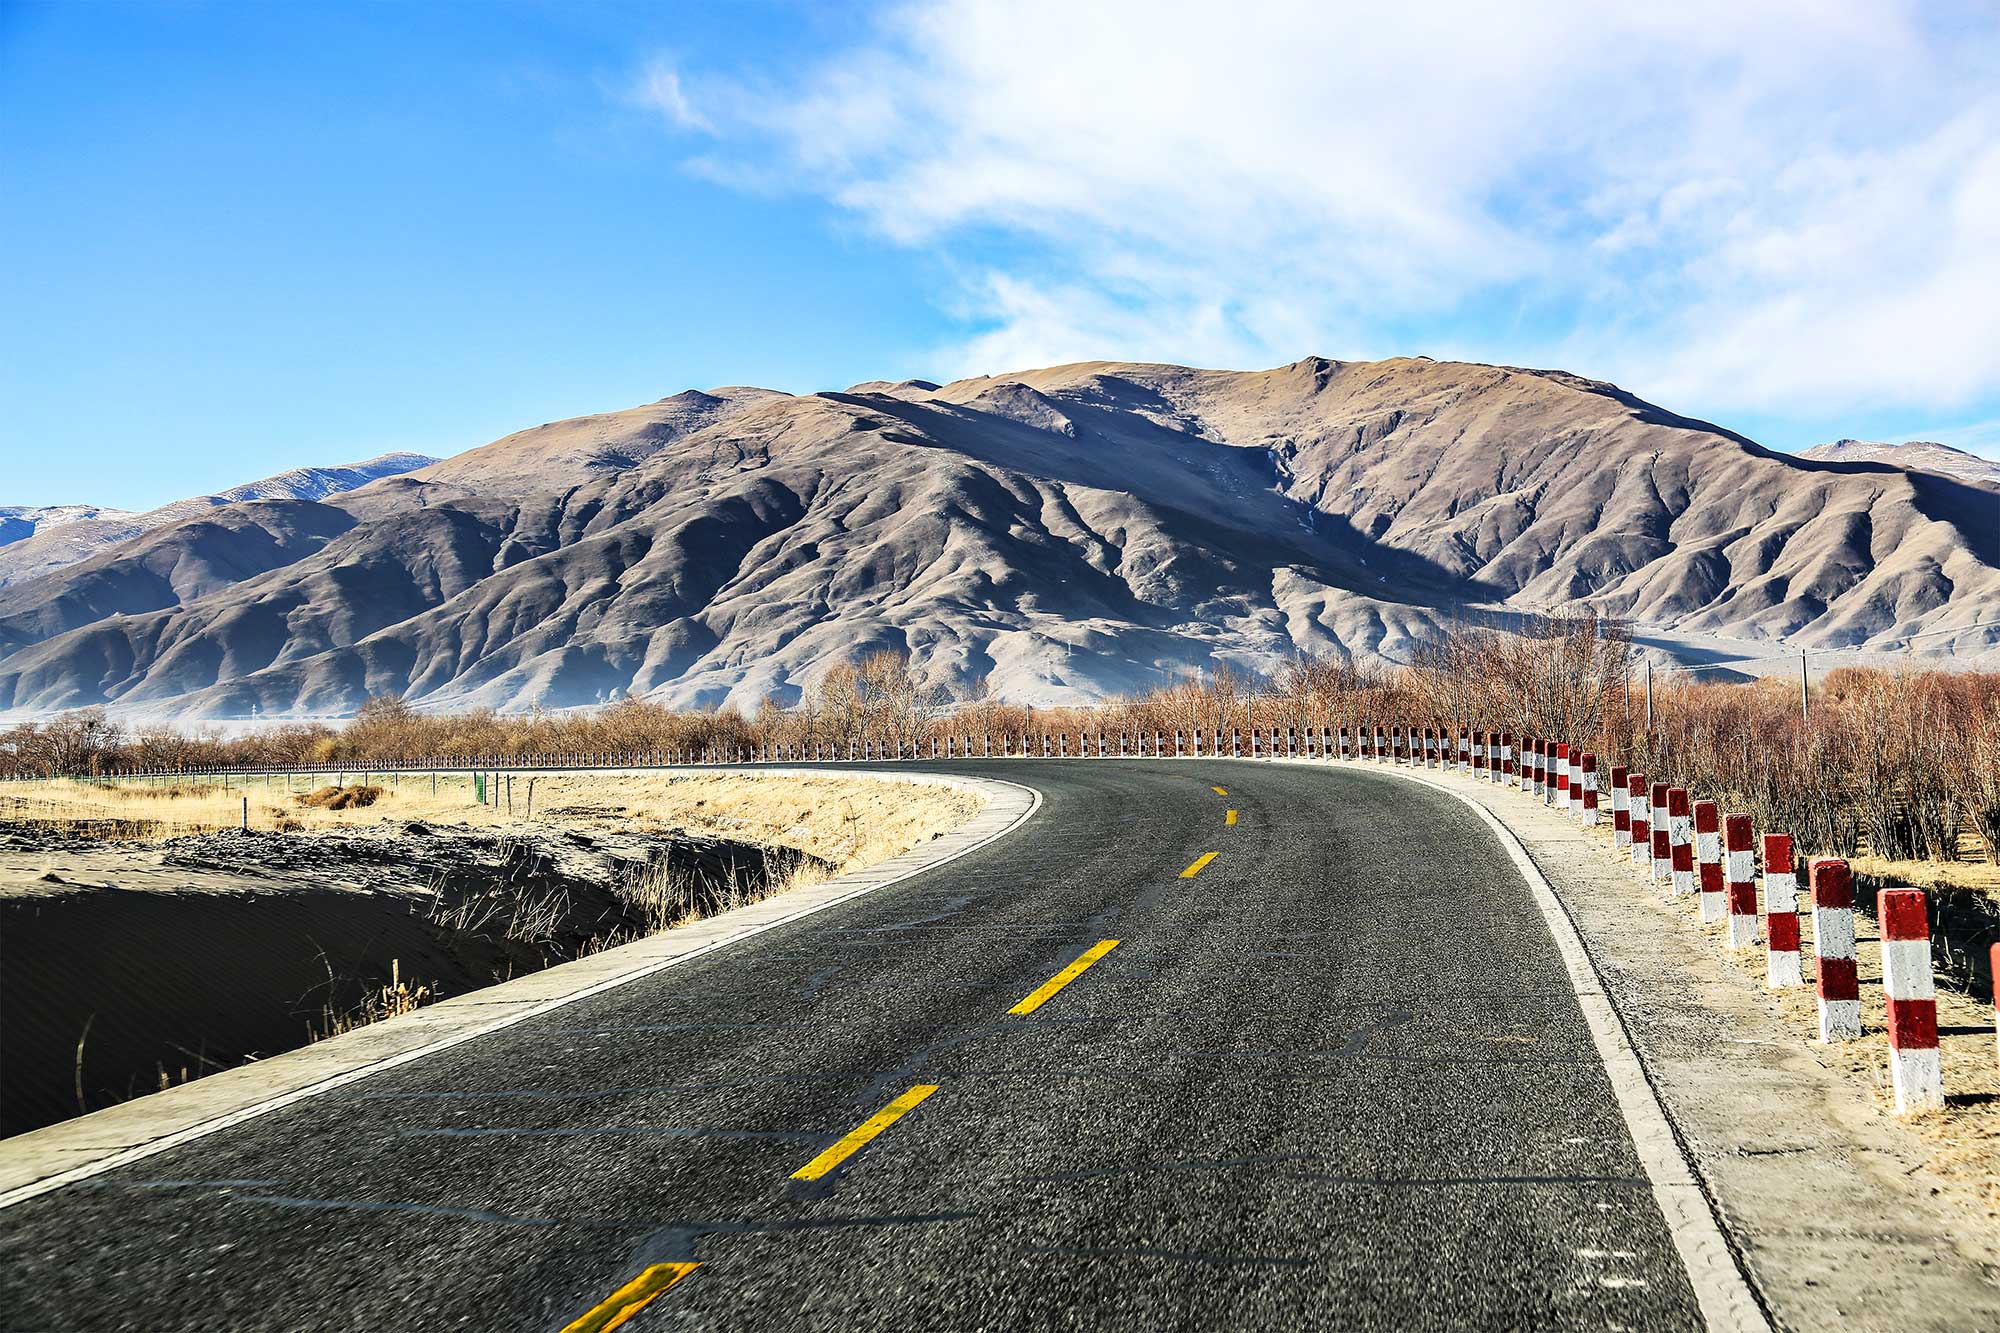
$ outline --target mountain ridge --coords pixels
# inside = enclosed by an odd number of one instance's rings
[[[138,513],[87,506],[66,506],[61,509],[94,511],[58,524],[45,525],[10,542],[0,532],[0,590],[49,574],[152,530],[198,516],[206,510],[239,503],[272,499],[315,500],[439,462],[430,456],[394,450],[357,463],[294,468],[220,492],[187,498]],[[4,529],[7,509],[0,509],[0,529]]]
[[[906,651],[936,685],[1032,701],[1092,699],[1222,663],[1261,672],[1299,651],[1392,662],[1474,607],[1515,615],[1570,604],[1687,632],[1844,648],[1970,622],[2000,600],[2000,525],[1987,523],[1991,492],[1929,473],[1798,460],[1570,373],[1407,358],[1353,363],[1314,357],[1256,373],[1095,361],[933,385],[919,380],[797,396],[764,391],[690,395],[531,430],[295,513],[254,512],[228,519],[246,549],[245,578],[120,619],[100,614],[145,568],[116,558],[30,608],[0,593],[0,708],[44,709],[98,701],[206,716],[329,714],[391,691],[434,706],[559,707],[635,692],[690,706],[787,698],[826,665],[878,647]],[[1971,628],[1931,642],[1990,654],[2000,632]],[[220,537],[161,535],[210,552]],[[547,489],[508,494],[539,475]]]

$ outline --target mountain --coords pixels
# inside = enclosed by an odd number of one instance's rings
[[[81,504],[56,506],[0,506],[0,547],[7,546],[48,530],[83,521],[113,521],[128,520],[136,516],[127,511]]]
[[[1912,634],[1992,620],[2000,593],[2000,501],[1990,490],[1919,470],[1795,459],[1573,374],[1412,358],[1367,363],[1311,358],[1259,373],[1093,362],[936,385],[915,380],[798,396],[721,390],[526,431],[430,467],[320,500],[224,505],[58,574],[0,593],[0,709],[41,710],[98,702],[192,716],[331,715],[390,691],[431,706],[559,707],[632,692],[692,706],[786,698],[827,664],[878,648],[904,649],[935,683],[1034,701],[1095,698],[1220,662],[1266,671],[1296,651],[1401,661],[1424,636],[1462,616],[1584,605],[1639,623],[1660,644],[1699,634],[1894,651]],[[1995,653],[2000,627],[1925,640],[1964,657]]]
[[[2000,486],[2000,461],[1989,460],[1945,444],[1929,441],[1911,441],[1900,445],[1843,439],[1803,450],[1799,456],[1811,460],[1833,462],[1872,462],[1932,472],[1971,482]]]
[[[0,508],[0,589],[32,580],[78,562],[149,531],[200,515],[210,509],[250,501],[283,499],[317,501],[381,478],[406,473],[438,462],[434,458],[410,452],[392,452],[359,463],[293,469],[216,494],[181,500],[140,514],[81,505],[38,510]],[[9,515],[50,515],[9,536]]]

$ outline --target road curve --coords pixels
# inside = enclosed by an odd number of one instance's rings
[[[1700,1327],[1699,1313],[1553,940],[1525,884],[1479,816],[1448,795],[1364,769],[1195,761],[923,765],[1031,784],[1044,804],[1022,830],[946,865],[707,956],[0,1211],[0,1328],[41,1330],[450,1329],[847,1328]]]

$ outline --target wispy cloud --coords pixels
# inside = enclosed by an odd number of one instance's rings
[[[691,102],[684,88],[679,71],[670,63],[657,57],[646,66],[632,91],[632,99],[640,105],[656,110],[677,128],[703,132],[713,130],[710,122]]]
[[[1553,0],[1527,7],[1455,2],[1401,8],[1267,0],[1230,7],[1143,0],[916,0],[778,86],[714,76],[697,112],[672,68],[649,70],[647,99],[680,127],[715,132],[705,169],[768,181],[774,172],[851,210],[887,238],[943,252],[964,281],[951,298],[967,329],[945,368],[974,371],[1080,356],[1155,356],[1238,364],[1407,350],[1570,365],[1672,400],[1763,411],[1972,403],[2000,391],[2000,32],[1991,9],[1891,0],[1688,0],[1668,6]]]

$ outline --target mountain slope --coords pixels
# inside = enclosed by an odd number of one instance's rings
[[[256,500],[318,500],[388,477],[422,468],[438,461],[424,455],[398,451],[353,464],[293,469],[216,494],[189,498],[138,514],[80,506],[62,508],[85,511],[62,523],[41,522],[34,531],[15,539],[5,539],[6,515],[12,511],[0,509],[0,589],[21,584],[85,560],[102,551],[148,531],[196,517],[216,507]]]
[[[1892,444],[1843,439],[1803,450],[1799,457],[1824,462],[1874,462],[1937,473],[1966,481],[2000,486],[2000,463],[1938,442],[1920,441]]]
[[[137,516],[125,511],[91,505],[63,505],[59,506],[0,506],[0,546],[10,545],[46,531],[78,522],[127,520]]]
[[[567,705],[630,691],[696,705],[785,697],[826,664],[878,647],[906,649],[935,682],[1026,699],[1089,698],[1225,660],[1256,671],[1300,650],[1394,660],[1469,605],[1531,610],[1571,603],[1678,629],[1848,647],[1986,619],[2000,600],[2000,496],[1926,472],[1798,461],[1567,374],[1414,359],[1345,364],[1314,358],[1258,373],[1093,362],[937,386],[915,381],[800,397],[730,391],[549,426],[312,507],[320,518],[290,517],[298,555],[245,562],[242,579],[145,613],[77,622],[111,604],[108,590],[72,594],[60,616],[0,597],[0,708],[51,708],[100,701],[213,716],[335,713],[392,690],[435,704]],[[1928,641],[1973,654],[2000,642],[1991,628]],[[112,558],[96,574],[115,584],[128,565]]]

